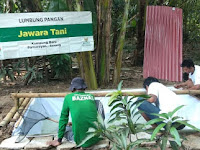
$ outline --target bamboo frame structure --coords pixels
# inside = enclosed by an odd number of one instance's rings
[[[27,109],[31,102],[31,98],[25,98],[24,102],[22,104],[19,108],[19,110],[20,112],[15,114],[18,116],[16,116],[18,120],[16,123],[15,127],[17,127],[22,119],[22,116],[21,117],[19,113],[22,113],[22,115],[25,113],[25,109]],[[22,112],[22,111],[23,111],[24,112]]]
[[[13,117],[15,115],[18,108],[16,107],[16,103],[15,106],[11,108],[11,109],[4,119],[1,121],[0,126],[1,127],[2,127],[8,124]],[[24,98],[19,98],[21,99],[14,98],[15,102],[17,102],[19,106],[23,103]]]
[[[69,93],[11,93],[11,96],[15,98],[14,99],[16,107],[19,107],[17,106],[18,102],[18,98],[25,97],[23,98],[28,98],[45,97],[64,97],[71,92],[67,92]],[[125,95],[136,95],[134,96],[143,95],[147,93],[145,92],[147,91],[143,90],[127,89],[126,90],[122,90],[122,94]],[[87,91],[85,92],[93,94],[96,97],[103,97],[112,92],[114,92],[117,90],[97,90],[93,91]],[[176,93],[177,94],[200,94],[200,90],[174,90],[172,91]]]
[[[15,105],[10,111],[0,124],[1,127],[7,125],[10,121],[16,112],[20,105],[20,103],[19,99],[22,98],[29,98],[27,101],[30,101],[30,98],[34,98],[41,97],[64,97],[71,92],[67,92],[65,93],[11,93],[11,97],[12,97],[15,103]],[[124,89],[126,90],[122,90],[122,94],[125,95],[135,95],[135,96],[147,94],[145,90],[128,89]],[[117,91],[115,90],[97,90],[93,91],[87,91],[85,92],[93,94],[96,97],[104,97],[108,94]],[[194,94],[192,95],[200,94],[200,90],[172,90],[177,94]]]
[[[30,98],[41,97],[64,97],[71,92],[66,92],[68,93],[11,93],[11,96],[17,98],[26,97]],[[90,93],[97,97],[103,97],[107,95],[107,94],[115,91],[117,90],[104,90],[100,91],[87,91],[85,92]],[[143,95],[147,93],[143,90],[138,91],[132,90],[122,90],[122,94],[125,95],[132,95],[130,94],[137,95]],[[177,94],[200,94],[200,90],[175,90],[172,92],[175,92]]]

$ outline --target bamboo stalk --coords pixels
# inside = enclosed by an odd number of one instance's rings
[[[69,94],[69,92],[67,93],[11,93],[11,95],[17,98],[25,97],[29,98],[42,97],[64,97],[68,94]],[[107,95],[107,94],[116,91],[114,90],[107,90],[103,91],[87,91],[85,92],[90,93],[97,97],[103,97]],[[132,94],[136,96],[137,95],[142,95],[147,93],[143,90],[137,91],[133,90],[129,89],[131,90],[122,90],[123,95],[130,95]],[[200,94],[200,90],[175,90],[172,92],[175,92],[177,94]]]
[[[27,111],[26,110],[29,106],[32,101],[32,99],[30,98],[26,98],[23,103],[22,106],[18,109],[22,109],[23,110],[22,114],[20,111],[21,115],[18,113],[19,117],[20,117],[16,123],[15,126],[15,128],[17,128],[22,119],[22,115],[25,115],[23,114]]]
[[[16,113],[14,115],[12,119],[12,121],[16,121],[19,117],[18,116],[18,112],[16,110]],[[26,98],[19,98],[19,106],[20,108],[22,104],[25,99]]]
[[[19,108],[17,113],[17,110],[12,120],[14,121],[10,123],[10,126],[13,126],[16,120],[17,122],[18,118],[19,120],[20,114],[24,108],[25,107],[27,106],[30,101],[30,98],[25,98],[23,101],[23,102]]]
[[[18,106],[17,108],[16,105],[21,105],[23,101],[24,98],[20,98],[20,99],[15,98],[15,101],[19,101],[17,103],[19,104],[15,104],[14,108],[13,106],[11,109],[3,120],[1,121],[0,126],[1,127],[2,127],[8,124],[13,117],[16,113]]]

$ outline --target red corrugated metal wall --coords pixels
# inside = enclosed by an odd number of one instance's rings
[[[143,74],[144,78],[150,76],[155,77],[159,79],[164,79],[170,81],[182,81],[182,70],[180,66],[182,59],[182,9],[163,6],[148,6],[146,13],[146,23],[145,38],[144,57]]]

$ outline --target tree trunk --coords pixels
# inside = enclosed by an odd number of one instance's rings
[[[144,48],[144,34],[145,36],[144,27],[144,21],[145,17],[144,19],[145,14],[146,0],[139,0],[139,4],[140,2],[139,7],[140,7],[139,10],[139,15],[138,26],[137,39],[137,43],[136,50],[134,52],[134,57],[133,62],[134,60],[134,65],[141,65],[143,64]]]
[[[117,53],[117,55],[115,61],[114,73],[113,78],[113,84],[116,85],[118,84],[120,80],[121,66],[122,62],[123,50],[125,39],[126,30],[128,18],[129,8],[130,4],[130,0],[125,0],[125,7],[124,12],[122,25],[119,38],[119,42],[117,50],[118,50]]]
[[[111,14],[112,0],[98,0],[97,3],[97,16],[98,20],[97,27],[97,41],[96,60],[96,69],[98,80],[99,81],[98,84],[104,86],[108,84],[109,83],[110,69],[110,60],[111,42],[110,32],[111,30]]]
[[[22,8],[22,10],[27,10],[29,12],[41,12],[42,10],[41,1],[39,0],[20,0]]]
[[[87,84],[89,89],[97,89],[97,82],[95,73],[94,68],[92,56],[91,52],[84,52],[80,53],[77,53],[77,57],[79,65],[79,70],[80,68],[81,75],[85,80]],[[83,0],[76,0],[76,10],[79,11],[83,11]]]
[[[113,35],[112,44],[111,55],[114,56],[115,54],[115,50],[116,50],[118,35],[119,35],[118,32],[117,24],[113,29]]]
[[[159,5],[163,5],[164,1],[165,0],[159,0]]]

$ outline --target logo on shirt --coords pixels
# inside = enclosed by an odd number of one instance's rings
[[[90,100],[94,100],[93,96],[87,95],[76,95],[72,96],[72,101],[79,101]]]

